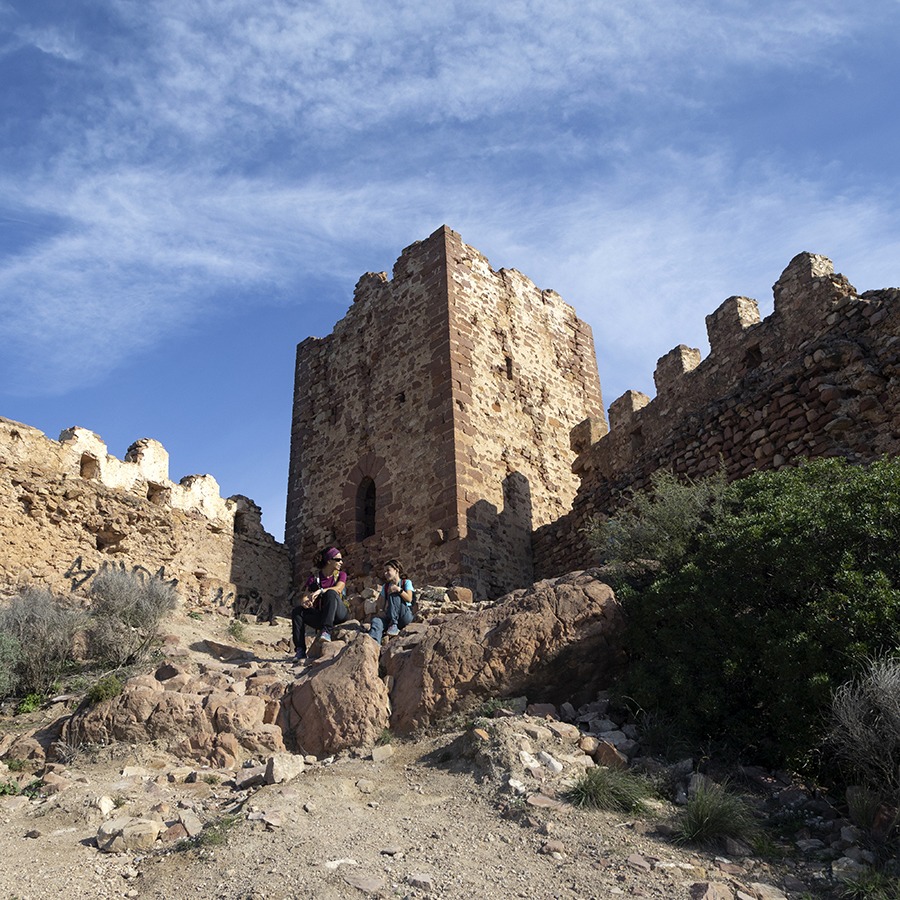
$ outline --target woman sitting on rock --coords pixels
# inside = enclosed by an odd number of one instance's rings
[[[414,590],[412,582],[402,574],[402,567],[398,559],[392,559],[385,563],[383,575],[384,580],[379,597],[379,601],[382,611],[380,615],[376,615],[371,624],[369,634],[380,645],[386,629],[387,635],[392,636],[399,634],[399,630],[412,622],[414,618],[412,607]]]
[[[346,589],[347,574],[342,570],[342,552],[333,546],[318,552],[314,559],[314,565],[318,571],[307,580],[303,597],[298,605],[292,611],[292,633],[296,659],[301,660],[306,658],[306,626],[318,629],[321,640],[331,642],[333,626],[348,620],[348,610],[343,600]]]

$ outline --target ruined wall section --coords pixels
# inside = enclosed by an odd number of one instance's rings
[[[449,231],[447,252],[449,285],[450,337],[459,527],[463,537],[462,582],[483,597],[495,596],[532,582],[531,531],[558,518],[570,508],[579,483],[571,468],[573,455],[569,443],[569,430],[588,415],[603,421],[603,407],[592,332],[556,292],[541,289],[517,270],[492,271],[487,258]]]
[[[579,453],[573,467],[582,480],[570,514],[534,533],[535,574],[545,576],[588,565],[594,559],[582,530],[592,515],[613,511],[629,491],[647,487],[651,473],[663,468],[692,478],[708,474],[723,462],[729,478],[744,477],[756,469],[777,469],[807,458],[842,456],[854,462],[867,462],[883,454],[900,454],[900,290],[894,288],[859,294],[844,276],[835,274],[830,259],[807,253],[796,256],[774,286],[775,311],[761,322],[755,300],[732,296],[706,319],[711,352],[702,362],[698,350],[679,345],[659,360],[655,373],[656,399],[631,390],[610,405],[610,433],[598,439],[589,421],[572,430],[572,444]]]
[[[258,507],[245,497],[222,499],[215,479],[208,475],[189,475],[176,484],[168,478],[168,453],[156,440],[142,439],[130,447],[123,461],[108,454],[106,444],[94,433],[82,428],[67,429],[56,442],[34,428],[0,417],[0,583],[7,588],[33,583],[60,592],[89,589],[94,575],[109,566],[176,581],[180,592],[190,604],[230,610],[238,608],[283,610],[288,588],[287,551],[262,529]]]
[[[405,249],[395,264],[390,281],[384,273],[367,273],[357,283],[352,307],[326,338],[307,338],[297,349],[285,541],[293,554],[295,582],[299,586],[309,574],[315,550],[334,542],[343,549],[349,576],[372,579],[386,558],[399,555],[419,583],[447,581],[458,568],[459,554],[448,322],[445,228]],[[366,485],[374,488],[374,534],[365,537]]]

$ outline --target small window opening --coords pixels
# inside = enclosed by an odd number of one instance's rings
[[[645,439],[641,428],[638,428],[631,433],[631,447],[634,452],[640,451],[644,445]]]
[[[374,481],[369,477],[364,477],[358,486],[356,507],[357,541],[362,541],[375,534],[376,508],[376,489]]]
[[[762,362],[762,354],[758,344],[747,349],[745,360],[748,369],[753,369],[758,367]]]
[[[242,512],[236,512],[234,519],[234,534],[243,534],[247,533],[247,524],[245,514]]]
[[[80,474],[83,479],[96,480],[100,478],[100,465],[97,458],[89,454],[82,454],[80,462]]]
[[[513,380],[513,362],[511,358],[507,356],[505,359],[506,375],[508,379]]]
[[[164,505],[167,501],[169,497],[169,490],[162,485],[154,483],[148,483],[147,499],[155,505]]]

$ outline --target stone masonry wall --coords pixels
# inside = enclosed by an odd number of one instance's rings
[[[531,531],[554,520],[570,509],[579,482],[572,472],[573,455],[567,434],[586,414],[603,423],[603,406],[592,331],[554,291],[540,289],[516,269],[491,270],[489,260],[450,231],[447,238],[451,335],[450,359],[453,387],[459,532],[464,535],[462,567],[477,595],[494,597],[532,582]]]
[[[456,567],[458,536],[450,531],[455,511],[450,374],[447,362],[448,328],[444,244],[436,240],[407,248],[395,264],[391,281],[384,273],[362,275],[355,289],[353,304],[328,337],[305,339],[297,348],[285,542],[293,558],[295,584],[300,586],[312,569],[314,551],[331,543],[341,546],[350,578],[379,575],[383,560],[399,555],[418,581],[444,581]],[[362,522],[367,484],[374,490],[374,534],[363,539]]]
[[[261,526],[259,507],[246,497],[220,498],[217,481],[209,475],[189,475],[176,484],[168,480],[168,452],[157,442],[146,438],[131,445],[123,462],[108,454],[106,444],[95,434],[82,428],[67,429],[56,442],[34,428],[0,417],[0,584],[7,589],[31,583],[60,592],[87,591],[95,574],[109,566],[176,581],[180,593],[192,606],[205,605],[226,610],[284,612],[289,580],[287,553]]]
[[[711,351],[702,362],[698,350],[679,345],[659,360],[655,373],[656,399],[631,390],[611,404],[609,434],[602,423],[583,422],[571,432],[572,447],[579,453],[573,467],[582,479],[571,513],[536,531],[533,541],[536,575],[545,577],[595,562],[582,530],[593,515],[612,512],[630,491],[647,487],[651,473],[663,468],[692,478],[708,474],[722,462],[729,478],[743,477],[756,469],[781,468],[807,458],[842,456],[854,462],[868,462],[883,454],[900,454],[900,290],[893,288],[859,294],[844,276],[835,274],[830,259],[805,252],[795,257],[774,286],[775,311],[762,322],[754,299],[731,297],[706,319]]]
[[[586,416],[603,417],[591,331],[554,292],[541,291],[516,271],[493,272],[485,258],[444,226],[427,239],[405,249],[395,265],[390,281],[384,273],[363,275],[356,287],[353,306],[326,339],[310,338],[298,345],[286,535],[293,556],[296,583],[307,577],[315,550],[331,542],[341,545],[351,576],[376,576],[384,559],[399,555],[417,583],[453,583],[471,587],[479,597],[494,596],[532,581],[530,534],[534,523],[550,522],[569,506],[578,482],[572,473],[568,429]],[[374,489],[374,533],[366,537],[366,487]]]

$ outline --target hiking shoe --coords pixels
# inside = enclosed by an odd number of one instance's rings
[[[399,629],[397,625],[390,625],[385,633],[389,636],[395,636],[399,635]]]
[[[332,642],[332,636],[330,630],[323,629],[321,633],[320,638],[323,642]]]
[[[307,653],[305,649],[298,649],[293,657],[294,661],[304,661],[307,657]]]

